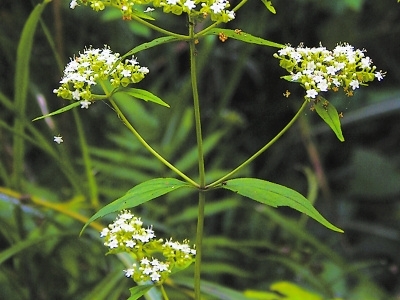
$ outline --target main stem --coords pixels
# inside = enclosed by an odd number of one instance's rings
[[[200,288],[201,268],[202,247],[202,243],[204,223],[205,194],[203,190],[205,186],[205,176],[204,157],[201,126],[200,107],[197,83],[196,64],[196,55],[197,55],[195,46],[196,42],[194,30],[194,23],[193,19],[189,17],[189,33],[190,41],[189,39],[190,53],[190,72],[192,85],[192,89],[194,105],[195,123],[197,143],[198,153],[199,183],[199,193],[198,218],[196,236],[196,255],[194,279],[194,291],[196,300],[200,300],[201,296]]]

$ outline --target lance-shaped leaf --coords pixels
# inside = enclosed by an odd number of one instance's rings
[[[278,48],[283,48],[286,46],[281,44],[277,43],[258,37],[252,35],[236,29],[236,30],[218,28],[214,28],[206,32],[207,35],[220,35],[221,33],[225,35],[230,38],[253,44],[254,44],[273,47]]]
[[[179,41],[180,39],[174,36],[165,36],[167,37],[163,37],[157,38],[149,42],[144,43],[137,46],[132,49],[128,52],[122,56],[120,58],[118,61],[116,61],[110,72],[114,70],[118,64],[126,58],[131,56],[141,51],[149,49],[153,47],[172,42]]]
[[[135,54],[141,51],[146,50],[153,47],[161,45],[167,43],[174,42],[179,40],[179,38],[172,36],[165,36],[167,37],[163,37],[157,38],[149,42],[144,43],[135,47],[121,57],[121,60],[127,57]]]
[[[145,294],[152,288],[155,286],[153,285],[145,284],[147,285],[139,285],[129,289],[131,293],[130,298],[129,296],[128,300],[136,300],[138,299]]]
[[[232,179],[225,182],[222,187],[254,200],[274,207],[283,206],[287,206],[305,214],[314,219],[329,229],[339,232],[343,232],[343,231],[329,222],[317,211],[307,199],[299,193],[287,187],[260,179],[250,178],[239,178],[237,179]]]
[[[46,118],[47,117],[53,116],[67,111],[75,107],[80,105],[80,101],[76,101],[69,105],[55,111],[43,116],[39,117],[36,118],[31,121],[35,121]]]
[[[192,188],[192,185],[177,179],[171,178],[156,178],[144,182],[134,187],[128,191],[125,195],[110,203],[101,209],[89,219],[82,229],[81,232],[92,222],[99,218],[111,213],[134,207],[149,201],[163,195],[184,187],[187,188]]]
[[[170,106],[162,100],[157,96],[146,90],[134,88],[128,88],[126,89],[120,90],[136,98],[143,100],[147,102],[150,101],[155,103],[169,108]]]
[[[343,142],[344,138],[342,133],[339,115],[335,107],[324,98],[320,97],[319,101],[316,101],[314,105],[315,110],[322,119],[326,122],[336,135],[339,140]]]
[[[261,0],[266,7],[271,13],[276,14],[276,10],[275,10],[274,6],[273,6],[271,1],[263,0]]]

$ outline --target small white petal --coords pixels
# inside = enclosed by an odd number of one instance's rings
[[[59,144],[63,142],[63,140],[62,136],[54,136],[54,143],[55,141],[58,145]]]
[[[91,104],[91,102],[87,100],[82,101],[80,102],[81,106],[81,108],[83,108],[88,109],[90,104]]]
[[[148,6],[144,12],[146,13],[154,11],[154,8],[149,7]]]

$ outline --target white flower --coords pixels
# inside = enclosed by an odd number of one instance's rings
[[[323,81],[324,80],[325,80],[323,76],[319,75],[315,75],[313,78],[313,79],[315,83],[319,83]]]
[[[297,73],[292,75],[292,81],[296,81],[300,79],[302,75],[302,73],[301,72],[297,72]]]
[[[80,92],[77,88],[73,93],[72,91],[72,98],[75,100],[80,100]]]
[[[378,81],[380,81],[384,78],[385,74],[383,73],[382,72],[382,71],[377,72],[375,74],[375,79],[376,77]]]
[[[223,0],[218,0],[214,2],[210,7],[211,10],[216,14],[218,14],[222,12],[225,7],[225,1]]]
[[[144,12],[146,13],[154,11],[154,8],[149,7],[148,6]]]
[[[123,270],[125,272],[125,276],[127,277],[131,277],[134,273],[134,269],[132,267],[131,269]]]
[[[327,74],[330,75],[335,75],[336,71],[336,68],[333,66],[328,66],[326,69]]]
[[[138,71],[139,72],[145,74],[149,73],[149,69],[146,67],[140,67]]]
[[[296,50],[295,49],[289,46],[288,46],[284,48],[283,48],[279,50],[278,49],[278,54],[281,56],[288,55],[292,52]]]
[[[73,9],[77,6],[78,6],[77,0],[72,0],[70,3],[70,8]]]
[[[159,273],[155,272],[154,271],[151,275],[151,280],[156,282],[159,281],[159,280],[161,276]]]
[[[133,214],[126,210],[122,212],[119,217],[120,219],[129,220],[133,218],[134,216]]]
[[[370,66],[372,62],[372,60],[368,57],[364,57],[366,58],[362,58],[361,61],[361,68],[365,69],[370,67]]]
[[[130,77],[131,75],[131,71],[130,70],[126,70],[126,69],[121,72],[121,73],[123,77]]]
[[[126,243],[126,246],[130,248],[133,248],[136,244],[134,241],[130,240],[129,239]]]
[[[149,259],[145,257],[142,259],[141,259],[140,263],[143,265],[149,265],[150,263]]]
[[[87,100],[82,101],[80,102],[81,106],[81,108],[83,108],[88,109],[90,104],[91,104],[91,102]]]
[[[344,68],[346,66],[345,63],[338,62],[336,63],[335,64],[336,70],[340,70]]]
[[[339,87],[341,85],[339,80],[337,78],[333,78],[332,80],[332,84],[336,86],[337,87]]]
[[[62,136],[58,135],[60,136],[54,136],[54,143],[55,141],[58,145],[59,144],[63,142],[63,140]]]
[[[110,249],[117,248],[118,246],[118,241],[116,239],[112,239],[107,245]]]
[[[139,64],[135,57],[132,56],[132,59],[127,59],[126,61],[127,65],[129,62],[131,65],[135,65]]]
[[[148,266],[146,267],[142,267],[139,269],[143,271],[141,272],[146,275],[150,275],[153,271],[152,267]]]
[[[100,236],[100,237],[104,237],[108,235],[109,231],[109,229],[107,228],[105,228],[101,231]]]
[[[235,19],[235,12],[233,11],[227,11],[227,15],[231,21],[232,20]]]
[[[169,267],[170,266],[166,263],[162,263],[160,262],[157,267],[158,271],[163,272],[163,271],[167,271]]]
[[[185,6],[190,10],[194,9],[196,6],[194,1],[192,0],[186,0],[186,1],[183,5]]]
[[[359,81],[355,79],[351,81],[349,85],[351,86],[353,90],[354,90],[358,88],[359,88]]]
[[[302,59],[302,55],[299,53],[295,51],[293,51],[289,53],[289,56],[294,59],[297,63],[301,61]]]
[[[314,61],[311,61],[307,63],[306,69],[313,71],[315,70],[316,66]]]
[[[306,97],[311,98],[315,99],[314,98],[318,95],[318,92],[314,89],[309,89],[308,91],[307,89],[306,96]]]
[[[328,91],[328,86],[329,88],[327,81],[328,80],[323,79],[325,80],[323,80],[317,84],[317,88],[321,91],[326,92],[324,91]]]

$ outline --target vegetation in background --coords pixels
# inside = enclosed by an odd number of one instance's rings
[[[397,43],[399,7],[394,3],[377,3],[369,1],[299,1],[273,3],[278,13],[274,16],[264,9],[261,2],[250,2],[243,7],[243,16],[226,25],[271,40],[317,46],[321,42],[331,48],[339,41],[346,41],[361,49],[365,47],[376,64],[388,73],[382,85],[358,91],[352,98],[333,95],[329,99],[344,116],[341,120],[346,143],[338,143],[334,134],[310,111],[302,114],[297,126],[251,165],[241,170],[240,177],[256,177],[286,185],[307,195],[322,214],[345,231],[345,235],[335,234],[291,211],[272,209],[220,190],[209,191],[211,201],[205,207],[205,235],[203,243],[202,292],[213,299],[279,299],[286,295],[303,295],[301,299],[385,299],[398,296],[399,203],[399,167],[397,123],[399,108],[397,85]],[[1,5],[1,122],[0,149],[1,207],[0,272],[1,298],[22,299],[125,299],[132,282],[120,271],[128,258],[122,255],[104,257],[104,247],[98,233],[104,226],[94,221],[79,239],[78,233],[92,214],[136,185],[153,177],[173,177],[172,172],[146,152],[121,124],[109,105],[98,103],[87,111],[73,110],[32,124],[31,119],[59,109],[65,103],[52,95],[68,56],[81,51],[85,45],[102,48],[105,42],[122,53],[157,36],[145,27],[120,20],[119,11],[103,12],[100,17],[84,8],[71,13],[66,2],[54,1],[47,6],[9,1]],[[280,131],[294,113],[296,98],[301,99],[305,91],[278,79],[285,75],[272,57],[276,49],[249,47],[231,39],[223,43],[210,35],[197,46],[199,75],[199,91],[202,100],[204,147],[207,182],[217,180]],[[146,64],[158,79],[141,81],[140,86],[159,96],[174,109],[152,106],[120,96],[115,99],[129,120],[154,148],[185,173],[196,179],[197,165],[190,83],[187,60],[188,46],[186,41],[154,48],[140,53],[140,62]],[[182,190],[135,208],[135,215],[140,215],[146,224],[153,224],[158,237],[194,240],[197,215],[195,196],[190,190]],[[192,298],[191,268],[167,280],[165,288],[171,300]],[[182,18],[175,22],[155,10],[152,15],[171,30],[182,30]],[[52,137],[62,133],[64,143],[60,146],[52,142]],[[152,290],[148,298],[157,299],[161,296]],[[107,216],[100,220],[106,224],[115,216]],[[290,85],[290,98],[283,95]]]

